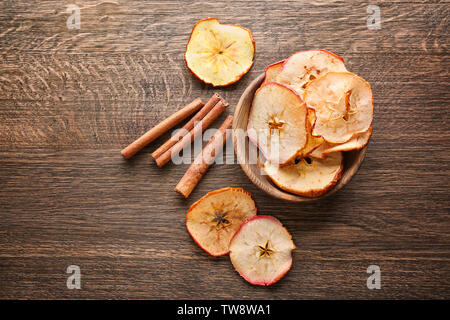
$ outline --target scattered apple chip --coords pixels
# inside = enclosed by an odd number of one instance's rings
[[[278,75],[282,68],[283,64],[286,61],[284,60],[277,62],[270,65],[266,68],[265,73],[265,78],[263,84],[267,83],[276,82],[276,79]]]
[[[306,127],[307,115],[307,110],[301,98],[297,95],[295,91],[284,85],[276,83],[268,83],[260,87],[255,93],[252,106],[249,117],[248,128],[248,138],[260,148],[266,158],[272,162],[284,165],[294,158],[301,149],[303,149],[307,142],[307,131]]]
[[[334,143],[344,143],[351,139],[354,135],[367,131],[371,124],[373,116],[373,103],[372,92],[369,84],[361,78],[351,73],[329,72],[324,76],[316,80],[309,83],[304,92],[304,99],[308,107],[315,110],[316,119],[312,133],[315,136],[322,136],[327,142]]]
[[[195,75],[201,80],[206,83],[215,86],[224,86],[229,85],[239,80],[242,76],[248,72],[252,65],[255,51],[255,44],[250,30],[244,28],[239,26],[220,24],[218,20],[214,18],[207,18],[196,23],[193,29],[186,49],[185,58],[187,66],[191,71]]]
[[[311,81],[322,76],[331,71],[338,72],[346,72],[347,70],[342,58],[335,55],[325,50],[315,49],[313,50],[303,51],[294,54],[287,59],[277,77],[276,82],[286,84],[294,89],[302,96],[305,88]]]
[[[197,244],[208,253],[213,256],[220,256],[228,253],[230,240],[245,220],[256,215],[257,210],[254,202],[250,194],[241,188],[233,188],[229,187],[210,192],[193,204],[188,211],[186,215],[186,226],[189,233]]]
[[[305,158],[301,159],[295,164],[283,167],[278,166],[269,162],[265,163],[264,168],[271,180],[280,188],[292,193],[307,197],[316,197],[326,193],[329,189],[335,185],[340,178],[343,167],[343,156],[341,152],[336,152],[328,155],[325,159]]]
[[[279,220],[271,216],[260,215],[252,218],[246,221],[232,239],[230,245],[230,258],[233,265],[237,272],[248,282],[255,285],[263,285],[267,286],[276,282],[284,276],[290,269],[292,265],[292,255],[291,253],[295,246],[289,233]]]

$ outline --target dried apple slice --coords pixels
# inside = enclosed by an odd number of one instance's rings
[[[325,142],[323,143],[311,152],[309,153],[308,157],[314,158],[317,159],[325,159],[326,155],[324,152],[335,145],[336,144],[331,144],[327,142]]]
[[[372,134],[372,125],[368,131],[361,133],[356,135],[348,141],[344,143],[340,144],[336,144],[325,142],[317,148],[312,151],[308,156],[318,159],[324,159],[330,153],[341,151],[346,151],[357,150],[363,148],[369,141]]]
[[[348,141],[342,144],[329,144],[328,142],[329,147],[325,150],[323,152],[324,156],[330,153],[341,151],[345,151],[356,150],[363,148],[368,142],[372,134],[372,125],[367,131],[356,135]]]
[[[276,82],[283,83],[291,87],[295,90],[302,96],[305,88],[311,81],[322,76],[331,71],[338,72],[346,72],[347,70],[342,58],[337,56],[330,52],[320,49],[311,50],[299,52],[294,54],[287,59],[277,77]]]
[[[325,159],[305,158],[298,161],[298,163],[283,167],[278,166],[269,162],[265,163],[264,168],[266,172],[275,185],[282,189],[292,193],[307,197],[316,197],[326,193],[329,189],[335,185],[340,178],[343,167],[343,156],[341,152],[336,152],[328,155]]]
[[[282,68],[283,64],[286,61],[284,60],[277,62],[270,65],[265,69],[265,78],[263,84],[267,83],[276,82],[276,79]]]
[[[307,143],[303,149],[297,154],[297,158],[302,158],[307,156],[321,145],[324,143],[324,139],[321,137],[317,137],[313,136],[311,132],[315,122],[315,112],[311,109],[307,109],[308,114],[307,129],[307,134],[308,136]]]
[[[245,220],[256,215],[257,210],[254,202],[250,194],[241,188],[233,188],[229,187],[210,192],[193,204],[188,211],[186,215],[186,226],[189,233],[196,243],[204,250],[212,256],[220,256],[228,253],[230,240]]]
[[[268,83],[260,87],[256,92],[254,96],[252,108],[250,112],[248,126],[248,133],[249,139],[257,145],[261,150],[266,158],[274,163],[285,164],[292,160],[302,148],[306,145],[307,139],[307,131],[306,126],[307,110],[301,98],[291,89],[283,84],[273,83]]]
[[[255,51],[255,44],[250,30],[238,26],[221,24],[216,18],[207,18],[196,23],[193,29],[186,49],[185,58],[187,66],[191,71],[195,75],[201,80],[206,83],[215,86],[224,86],[229,85],[239,80],[242,76],[248,72],[252,65]]]
[[[321,136],[327,141],[331,143],[344,143],[351,139],[354,135],[367,131],[371,124],[373,116],[373,101],[372,92],[369,84],[361,78],[351,73],[345,73],[329,72],[324,76],[310,83],[306,88],[304,94],[304,98],[308,107],[315,110],[316,119],[312,133],[315,136]]]
[[[248,282],[255,285],[263,285],[267,286],[276,282],[284,276],[290,269],[292,265],[292,257],[291,253],[295,246],[289,233],[279,220],[271,216],[263,215],[258,215],[246,221],[232,239],[230,245],[230,258],[233,265],[237,272]]]

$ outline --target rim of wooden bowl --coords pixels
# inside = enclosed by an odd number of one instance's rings
[[[344,167],[341,178],[336,185],[323,195],[316,197],[305,197],[284,191],[275,186],[266,175],[260,175],[262,169],[256,164],[248,164],[248,160],[249,140],[246,135],[243,139],[237,135],[238,129],[246,131],[249,114],[255,91],[259,88],[266,74],[262,73],[250,83],[241,96],[234,113],[233,126],[233,135],[234,147],[237,159],[242,169],[252,182],[260,189],[273,197],[293,202],[310,202],[320,200],[333,194],[346,185],[357,172],[361,165],[366,153],[368,145],[359,150],[355,150],[344,152]]]

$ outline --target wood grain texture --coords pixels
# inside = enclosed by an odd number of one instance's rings
[[[215,299],[394,298],[450,298],[450,178],[450,148],[448,22],[450,7],[448,1],[380,1],[382,24],[381,30],[368,30],[366,24],[368,3],[364,1],[146,1],[74,1],[81,9],[81,30],[66,29],[66,1],[6,1],[0,4],[0,298],[84,298]],[[199,96],[207,100],[215,90],[232,105],[212,126],[216,127],[230,114],[243,91],[270,63],[281,60],[298,50],[322,47],[344,57],[348,68],[372,84],[375,104],[373,135],[363,164],[353,180],[337,193],[319,202],[297,204],[269,198],[252,184],[237,164],[212,166],[187,201],[172,190],[188,167],[171,165],[159,170],[148,155],[171,135],[163,135],[129,161],[123,160],[120,151],[128,143],[166,117]],[[293,267],[284,279],[269,288],[251,287],[234,271],[228,257],[212,258],[195,245],[185,229],[185,212],[192,203],[209,191],[226,186],[241,187],[252,193],[260,213],[276,215],[291,233],[296,245]],[[192,27],[197,20],[214,15],[222,22],[238,24],[251,29],[256,42],[255,64],[248,74],[232,86],[216,90],[199,82],[185,67],[183,53]],[[72,264],[80,265],[82,275],[82,290],[67,290],[65,269]],[[367,267],[372,264],[381,266],[382,290],[366,289]]]

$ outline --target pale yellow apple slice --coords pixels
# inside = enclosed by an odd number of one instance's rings
[[[193,29],[186,49],[185,58],[187,66],[191,71],[195,75],[201,80],[206,83],[215,86],[225,86],[233,83],[239,80],[242,76],[248,72],[252,65],[255,51],[255,44],[250,30],[244,28],[239,26],[220,24],[218,20],[214,18],[207,18],[196,23]]]
[[[329,72],[346,72],[347,70],[342,58],[337,56],[332,53],[325,50],[317,49],[305,51],[296,53],[289,57],[283,65],[281,70],[276,78],[276,82],[287,84],[295,90],[302,96],[305,88],[311,81],[324,75]]]
[[[351,139],[354,135],[367,131],[372,123],[373,113],[373,103],[372,92],[369,84],[361,78],[354,74],[350,73],[345,73],[329,72],[324,76],[316,80],[309,83],[304,92],[304,100],[308,107],[315,110],[316,119],[312,133],[315,136],[320,136],[330,143],[344,143]]]
[[[275,185],[282,189],[292,193],[307,197],[316,197],[325,193],[339,181],[343,167],[343,156],[341,152],[336,152],[328,155],[325,159],[305,158],[298,161],[298,163],[283,167],[280,167],[275,164],[268,162],[265,163],[264,168],[266,172]]]
[[[286,61],[284,60],[277,62],[270,65],[266,68],[265,73],[265,78],[263,84],[272,82],[276,82],[276,79],[282,68],[283,64]]]
[[[307,139],[307,131],[306,127],[307,115],[307,110],[301,98],[291,89],[284,85],[276,83],[268,83],[260,87],[255,93],[252,106],[249,117],[248,128],[248,136],[251,141],[258,146],[266,158],[272,162],[284,165],[294,158],[301,149],[306,145]]]
[[[228,253],[230,240],[245,220],[256,215],[257,210],[251,194],[240,188],[233,188],[229,187],[213,191],[204,196],[191,206],[186,215],[186,226],[189,233],[196,243],[204,250],[212,256],[220,256]]]
[[[291,253],[295,246],[289,233],[279,220],[272,216],[264,215],[259,215],[249,219],[244,223],[232,239],[230,245],[230,258],[232,263],[235,268],[244,279],[252,284],[268,286],[276,282],[284,276],[290,269],[292,265],[292,257]]]

